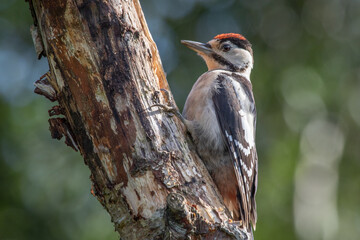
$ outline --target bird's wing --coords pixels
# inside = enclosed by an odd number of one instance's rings
[[[233,160],[235,173],[237,178],[239,189],[238,199],[240,207],[240,215],[244,225],[251,230],[250,221],[255,229],[256,220],[257,220],[255,199],[255,195],[257,187],[257,154],[255,144],[256,112],[251,82],[244,77],[236,74],[228,75],[227,73],[218,75],[216,88],[212,98],[214,103],[216,113],[220,126],[222,134]]]

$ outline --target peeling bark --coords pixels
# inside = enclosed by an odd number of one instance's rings
[[[54,88],[52,86],[48,79],[50,74],[48,73],[47,73],[42,76],[41,76],[39,80],[37,80],[34,84],[35,88],[34,92],[40,95],[42,95],[44,96],[52,102],[56,101],[57,99],[56,92]]]
[[[34,29],[40,35],[33,33],[38,56],[47,55],[51,73],[35,83],[36,92],[53,101],[57,100],[59,105],[49,111],[49,116],[64,115],[49,119],[53,138],[65,137],[67,144],[79,150],[91,171],[93,186],[92,192],[109,213],[115,226],[122,239],[247,239],[246,235],[234,224],[228,223],[229,215],[209,175],[189,139],[184,128],[176,118],[170,118],[158,111],[153,111],[148,107],[157,103],[168,104],[171,100],[158,89],[169,89],[156,46],[148,29],[138,0],[97,1],[87,0],[31,0],[30,7],[34,20]]]
[[[45,56],[44,49],[43,45],[42,40],[38,31],[38,28],[34,25],[33,24],[30,28],[30,30],[34,44],[36,53],[39,60],[42,57],[40,56]]]

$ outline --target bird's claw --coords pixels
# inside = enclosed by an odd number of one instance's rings
[[[181,115],[178,110],[176,106],[173,104],[173,100],[168,90],[162,88],[161,91],[165,93],[166,97],[165,98],[169,103],[170,101],[170,105],[167,105],[159,103],[154,104],[149,107],[150,109],[154,107],[158,107],[162,109],[162,111],[167,112],[170,117]]]
[[[171,104],[167,105],[159,103],[154,104],[149,107],[150,109],[154,107],[158,107],[162,109],[162,111],[167,113],[169,117],[177,116],[186,126],[186,121],[185,119],[179,111],[172,98],[168,90],[164,89],[159,89],[164,92],[166,96],[166,98],[170,103]]]
[[[169,114],[169,116],[174,117],[172,116],[177,115],[178,111],[177,108],[171,105],[159,104],[154,104],[150,106],[150,109],[154,107],[158,107],[162,109],[162,111],[163,111]]]

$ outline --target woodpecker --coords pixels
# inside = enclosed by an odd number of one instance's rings
[[[193,50],[205,60],[208,71],[201,75],[193,86],[184,106],[183,115],[186,125],[194,140],[199,154],[205,164],[234,220],[238,220],[248,232],[252,232],[251,224],[255,230],[257,218],[255,196],[257,188],[258,161],[255,143],[256,117],[256,111],[250,75],[254,63],[252,47],[249,41],[241,34],[228,33],[218,35],[208,42],[203,43],[185,40],[181,41],[184,45]]]
[[[245,230],[252,235],[252,226],[255,230],[257,218],[255,198],[257,187],[258,161],[255,143],[256,113],[255,103],[250,78],[250,74],[254,64],[252,47],[249,41],[241,34],[228,33],[218,35],[206,43],[185,40],[181,41],[184,45],[193,50],[205,60],[208,70],[199,77],[193,86],[187,98],[182,115],[174,113],[183,121],[193,138],[200,156],[206,166],[218,189],[223,198],[225,205],[231,214],[234,221],[238,221]]]

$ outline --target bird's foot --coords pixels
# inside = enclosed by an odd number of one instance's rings
[[[169,93],[166,89],[161,89],[166,95],[169,100],[170,104],[169,105],[161,104],[160,103],[154,104],[149,107],[150,109],[154,107],[158,107],[161,108],[162,111],[165,112],[171,117],[175,116],[179,118],[184,124],[186,127],[186,121],[185,119],[179,111]]]

